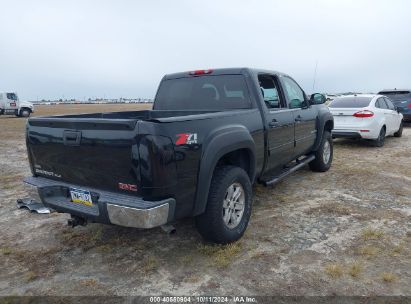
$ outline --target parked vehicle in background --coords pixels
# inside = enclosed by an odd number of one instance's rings
[[[376,146],[380,147],[384,145],[385,137],[392,135],[398,137],[402,137],[403,123],[403,115],[399,113],[389,98],[381,95],[376,95],[358,94],[360,95],[345,96],[334,99],[329,106],[329,108],[334,118],[334,128],[332,132],[333,138],[342,137],[370,139],[373,140]]]
[[[20,117],[29,117],[34,111],[34,106],[32,103],[25,101],[20,101],[16,92],[12,92],[0,93],[0,115],[14,115]]]
[[[397,108],[399,112],[403,114],[403,120],[406,121],[411,121],[411,90],[399,90],[396,89],[392,90],[384,90],[378,93],[378,94],[388,96]]]
[[[289,174],[308,164],[313,171],[324,172],[330,168],[333,155],[332,137],[333,119],[322,94],[313,94],[309,100],[299,85],[289,76],[278,72],[241,68],[202,70],[166,75],[161,82],[154,101],[153,110],[110,113],[102,113],[30,118],[27,125],[27,148],[33,177],[25,178],[26,183],[36,188],[44,204],[57,211],[72,214],[72,226],[90,221],[139,228],[150,228],[166,224],[185,217],[194,216],[197,229],[205,239],[218,243],[228,243],[239,239],[247,228],[252,206],[252,183],[257,181],[266,185],[274,184]]]

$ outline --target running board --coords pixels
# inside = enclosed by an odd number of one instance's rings
[[[292,166],[284,169],[283,170],[279,175],[275,176],[270,180],[262,181],[263,185],[266,186],[272,185],[278,182],[287,176],[296,171],[310,162],[315,159],[315,155],[311,155],[304,158],[305,159],[298,160],[295,162],[297,163]]]

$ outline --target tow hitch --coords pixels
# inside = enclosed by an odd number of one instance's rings
[[[87,224],[87,220],[83,218],[77,216],[71,215],[71,219],[68,219],[68,223],[67,221],[68,226],[72,227],[73,228],[79,225],[86,226]]]

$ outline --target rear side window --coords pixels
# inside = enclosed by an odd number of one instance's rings
[[[388,105],[387,107],[386,103],[383,98],[378,98],[375,104],[377,108],[384,109],[388,109]]]
[[[395,110],[395,107],[392,103],[388,98],[384,98],[385,101],[387,105],[390,110]]]
[[[355,96],[353,97],[343,97],[334,99],[329,106],[331,108],[361,108],[369,106],[370,103],[372,99],[372,97]]]
[[[217,76],[206,76],[171,79],[163,81],[160,86],[157,94],[154,106],[154,110],[217,110],[240,109],[250,108],[251,104],[249,94],[245,80],[242,75],[219,75]]]

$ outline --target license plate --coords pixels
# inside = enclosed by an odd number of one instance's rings
[[[93,205],[91,197],[91,193],[88,191],[79,189],[71,188],[70,191],[71,198],[73,203],[79,203],[84,205],[91,206]]]

